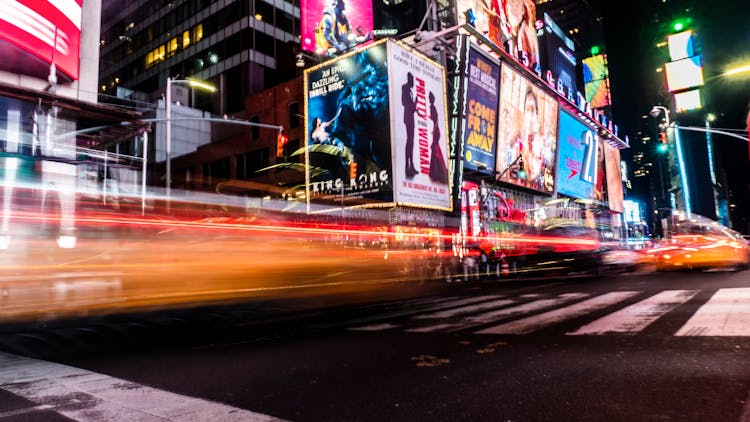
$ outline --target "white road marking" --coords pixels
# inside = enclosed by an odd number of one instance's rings
[[[427,314],[423,314],[415,316],[414,319],[435,319],[452,317],[458,315],[499,307],[514,303],[516,302],[511,299],[501,299],[497,300],[455,308],[437,312]]]
[[[406,330],[408,332],[429,332],[444,331],[448,330],[453,331],[491,323],[500,319],[543,309],[562,304],[573,300],[582,298],[588,295],[581,293],[568,293],[552,299],[539,300],[512,307],[489,312],[470,317],[464,318],[461,322],[450,324],[451,323],[433,325],[429,326]]]
[[[697,294],[699,290],[666,290],[644,300],[601,318],[583,326],[567,335],[602,334],[611,332],[636,334],[641,331],[657,319],[681,304],[685,303]]]
[[[280,421],[280,419],[219,403],[169,392],[73,367],[0,352],[0,388],[43,406],[48,406],[58,413],[77,421],[197,421]]]
[[[559,309],[540,314],[481,330],[476,332],[478,334],[525,334],[550,325],[600,309],[638,294],[640,292],[634,291],[621,291],[608,293],[597,297]]]
[[[675,336],[750,336],[750,288],[726,288],[719,290],[676,332]]]

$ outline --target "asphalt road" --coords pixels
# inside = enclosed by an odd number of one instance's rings
[[[364,297],[300,299],[134,315],[125,315],[2,327],[0,342],[0,420],[104,420],[213,420],[380,421],[384,420],[477,421],[750,421],[750,273],[709,272],[705,273],[633,274],[599,278],[400,286]]]

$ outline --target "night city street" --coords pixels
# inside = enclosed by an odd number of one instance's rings
[[[389,295],[358,297],[363,303],[320,310],[299,309],[299,302],[270,302],[148,315],[111,317],[32,327],[2,336],[4,370],[0,371],[5,415],[20,415],[42,421],[54,411],[79,421],[129,417],[140,420],[265,420],[270,417],[288,420],[569,420],[745,420],[749,417],[750,369],[747,365],[750,282],[746,273],[711,272],[707,273],[630,274],[601,279],[474,282],[422,287],[397,286]],[[174,400],[203,400],[181,413],[173,408]],[[19,354],[65,365],[43,365]],[[158,390],[142,403],[145,386]],[[29,408],[28,399],[43,408]]]
[[[4,0],[0,17],[0,346],[0,421],[155,422],[253,421],[750,422],[750,27],[744,2],[683,0]]]

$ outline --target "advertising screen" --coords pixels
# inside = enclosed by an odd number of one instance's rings
[[[472,48],[469,52],[469,58],[467,64],[465,96],[466,102],[463,133],[464,151],[464,168],[491,174],[495,168],[495,158],[497,127],[498,89],[500,65],[485,56],[477,50]]]
[[[604,151],[606,168],[607,186],[607,195],[610,210],[618,212],[624,212],[622,179],[620,161],[620,151],[605,142],[604,145]]]
[[[508,65],[502,65],[501,70],[500,101],[500,117],[498,125],[496,168],[501,181],[525,187],[546,193],[552,193],[554,189],[557,130],[558,103],[551,95],[546,93]]]
[[[692,35],[692,31],[684,31],[679,33],[670,35],[667,38],[670,55],[670,59],[673,61],[690,57],[694,55],[694,44]]]
[[[566,112],[561,111],[559,115],[559,129],[557,185],[558,192],[575,198],[594,199],[594,183],[596,175],[596,163],[597,141],[593,130]]]
[[[82,9],[82,0],[67,0],[49,1],[29,0],[3,1],[3,11],[0,15],[0,38],[48,63],[55,63],[57,69],[71,79],[77,80],[79,75],[79,49],[81,29]]]
[[[555,81],[556,88],[558,92],[564,92],[566,96],[574,96],[577,91],[576,78],[576,68],[577,60],[574,47],[574,43],[567,37],[559,26],[545,12],[544,17],[544,29],[540,38],[539,36],[541,52],[540,56],[541,68],[550,72]]]
[[[668,90],[672,92],[703,85],[703,72],[701,62],[701,55],[666,63],[665,66]]]
[[[457,0],[457,13],[459,24],[471,24],[478,30],[484,34],[493,42],[515,57],[521,58],[523,64],[533,69],[539,62],[539,50],[536,32],[536,6],[534,0],[490,0],[486,2],[482,0]]]
[[[373,29],[372,0],[301,0],[301,47],[303,51],[330,56],[337,55],[347,51],[357,43],[367,37]]]
[[[453,208],[450,198],[450,175],[448,171],[448,136],[445,77],[444,70],[441,66],[412,50],[407,50],[394,41],[388,41],[388,71],[390,83],[391,132],[393,143],[393,164],[395,200],[398,204],[449,210]]]
[[[611,104],[610,97],[608,75],[608,68],[606,62],[606,55],[599,54],[583,60],[583,66],[584,86],[586,101],[590,103],[592,108],[598,108],[607,106]]]
[[[386,44],[382,42],[373,45],[366,49],[345,55],[304,71],[306,121],[306,139],[309,200],[334,195],[371,202],[393,202],[390,125],[389,117],[388,76],[386,64]]]

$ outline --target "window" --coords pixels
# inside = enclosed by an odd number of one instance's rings
[[[261,123],[260,122],[260,119],[258,115],[255,115],[251,117],[250,121],[255,124],[252,128],[252,138],[253,140],[257,140],[260,136],[260,128],[257,124]]]
[[[172,57],[176,52],[178,48],[178,41],[176,37],[171,39],[168,43],[168,47],[167,52],[168,57]]]
[[[182,47],[183,49],[187,48],[190,44],[190,33],[189,31],[185,31],[182,35]]]
[[[193,42],[196,43],[202,39],[203,37],[203,26],[202,24],[198,24],[197,26],[193,28]]]
[[[293,102],[288,105],[289,121],[289,128],[295,128],[299,127],[300,120],[300,116],[299,112],[300,110],[300,106],[299,102]]]

